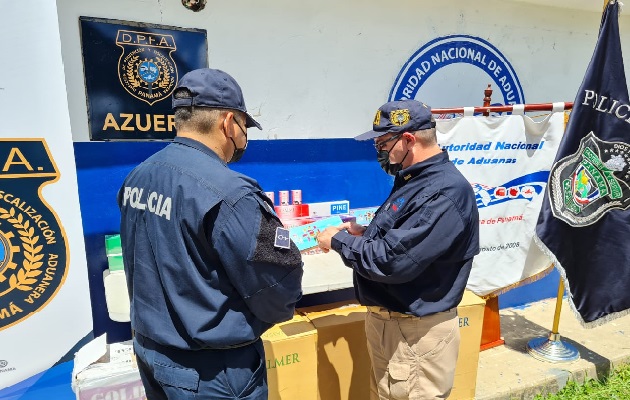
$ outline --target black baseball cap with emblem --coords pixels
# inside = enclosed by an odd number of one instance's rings
[[[373,123],[373,129],[355,137],[354,139],[362,141],[372,139],[390,133],[396,133],[413,132],[427,129],[435,127],[435,121],[432,115],[430,107],[420,101],[414,100],[399,100],[386,103],[377,110]]]
[[[185,74],[179,81],[172,98],[172,108],[182,107],[199,106],[205,107],[237,110],[243,112],[246,116],[246,127],[256,127],[262,130],[261,125],[247,112],[241,88],[233,77],[223,71],[217,69],[204,68],[191,71]],[[191,93],[193,97],[180,98],[176,98],[175,95],[180,88],[187,88]]]

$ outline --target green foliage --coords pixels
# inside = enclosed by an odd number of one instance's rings
[[[555,394],[544,397],[539,395],[534,400],[623,400],[630,399],[630,365],[625,365],[615,370],[609,377],[601,381],[591,379],[582,384],[578,384],[572,381],[568,383],[562,390]]]

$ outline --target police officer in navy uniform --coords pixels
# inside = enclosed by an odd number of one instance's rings
[[[231,76],[220,70],[200,69],[184,74],[173,94],[177,135],[173,142],[136,167],[126,178],[118,194],[118,202],[121,213],[121,235],[124,263],[131,303],[131,322],[134,333],[134,347],[141,376],[149,400],[168,399],[267,399],[266,365],[261,335],[273,324],[292,319],[296,302],[301,298],[302,260],[297,247],[290,241],[269,200],[255,180],[230,169],[227,164],[238,161],[247,147],[247,127],[262,128],[247,112],[240,86]]]
[[[463,295],[474,257],[479,251],[479,218],[473,188],[450,161],[447,152],[442,150],[437,143],[435,124],[429,106],[414,100],[388,102],[379,108],[373,121],[373,130],[358,136],[357,140],[374,139],[378,161],[385,171],[395,176],[391,193],[367,228],[352,222],[325,229],[318,237],[318,244],[325,251],[334,250],[340,255],[345,265],[353,269],[356,298],[368,309],[365,322],[369,353],[372,364],[371,399],[442,399],[447,397],[452,389],[460,339],[456,308]]]

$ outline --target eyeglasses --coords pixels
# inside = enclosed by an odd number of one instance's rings
[[[396,139],[400,138],[400,136],[404,133],[399,133],[386,140],[382,141],[378,143],[374,143],[374,146],[377,151],[382,151],[386,144],[387,143]]]
[[[239,122],[235,119],[234,120],[234,121],[242,131],[245,135],[247,138],[247,129],[244,129]]]

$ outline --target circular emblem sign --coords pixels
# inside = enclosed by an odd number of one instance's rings
[[[463,35],[453,35],[435,39],[421,47],[403,66],[396,79],[389,95],[389,101],[421,98],[422,102],[427,102],[435,107],[473,106],[482,100],[481,96],[488,83],[493,82],[495,104],[524,104],[525,100],[522,88],[514,70],[506,58],[497,48],[481,38]],[[498,99],[497,88],[503,98]]]

